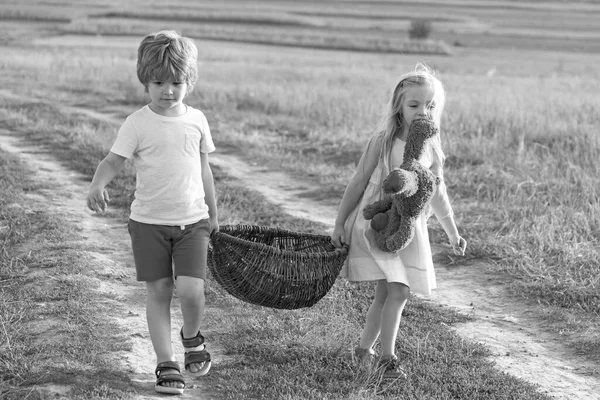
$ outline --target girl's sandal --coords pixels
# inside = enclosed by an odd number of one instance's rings
[[[158,364],[155,370],[155,374],[157,378],[155,385],[155,390],[157,393],[172,394],[183,394],[185,386],[185,381],[181,375],[179,366],[177,362],[171,361],[166,361]],[[183,384],[183,387],[171,387],[165,386],[162,384],[168,382],[179,382]],[[167,370],[176,370],[178,373],[162,373]]]
[[[183,329],[182,327],[180,334],[185,353],[185,368],[187,372],[194,376],[203,376],[207,374],[211,367],[211,360],[210,355],[206,349],[206,345],[204,345],[204,339],[199,330],[195,337],[191,338],[184,338],[183,333]],[[190,366],[192,364],[203,364],[199,371],[195,372],[191,371]],[[203,347],[200,351],[196,349],[201,346]]]
[[[391,357],[387,357],[380,360],[378,369],[382,374],[382,379],[406,379],[407,375],[403,368],[401,367],[397,357],[393,356]]]

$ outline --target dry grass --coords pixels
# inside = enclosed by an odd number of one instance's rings
[[[599,87],[597,73],[571,72],[578,60],[555,64],[555,70],[537,76],[525,66],[519,71],[504,71],[498,67],[493,75],[483,71],[464,71],[470,66],[454,61],[430,57],[429,62],[439,66],[449,94],[444,126],[444,142],[448,156],[447,177],[461,224],[468,233],[474,256],[496,259],[501,267],[524,279],[532,298],[555,304],[598,312],[596,262],[599,218],[597,195],[599,140],[594,130],[599,121],[600,101],[596,94]],[[309,53],[296,48],[276,53],[262,53],[252,48],[232,47],[225,54],[218,45],[203,43],[202,77],[189,102],[210,112],[217,140],[243,144],[249,155],[269,154],[268,165],[318,176],[320,181],[331,189],[326,196],[339,196],[359,153],[381,114],[395,76],[411,67],[415,60],[390,56],[338,53],[334,60],[327,52]],[[93,107],[115,101],[132,108],[144,101],[144,94],[133,76],[132,43],[131,49],[104,49],[91,53],[85,49],[73,49],[67,53],[37,50],[35,58],[15,56],[4,62],[4,70],[39,76],[41,84],[32,89],[43,92],[58,86],[57,97],[69,102],[75,92],[78,96],[78,103]],[[96,126],[78,127],[77,134],[108,146],[114,137],[114,130],[98,135]],[[41,71],[36,66],[43,63],[52,67]],[[96,97],[86,95],[92,87]]]
[[[188,103],[206,111],[217,145],[238,145],[248,157],[266,166],[312,177],[325,189],[317,195],[324,201],[337,202],[363,147],[383,111],[390,90],[398,75],[423,59],[438,69],[449,93],[443,125],[443,140],[447,156],[446,175],[460,227],[469,241],[469,257],[490,260],[496,268],[514,277],[514,292],[528,301],[546,306],[557,331],[568,331],[575,347],[589,355],[600,347],[599,339],[588,333],[597,328],[600,310],[598,266],[600,233],[599,170],[600,141],[596,131],[600,123],[600,74],[592,67],[600,62],[596,54],[530,52],[460,49],[455,57],[360,53],[198,41],[201,51],[201,78]],[[4,108],[3,124],[35,133],[30,137],[55,147],[58,154],[89,174],[115,137],[116,126],[82,116],[60,114],[52,102],[106,110],[120,108],[123,115],[145,103],[146,98],[135,76],[135,49],[141,37],[89,37],[84,40],[67,36],[39,42],[39,47],[4,47],[0,67],[0,80],[4,89],[41,99],[37,102],[12,103]],[[217,339],[243,358],[213,380],[231,383],[231,376],[245,376],[231,388],[232,398],[249,390],[257,393],[265,390],[265,379],[284,370],[292,372],[282,377],[295,392],[270,388],[278,398],[315,398],[333,392],[341,398],[375,398],[377,392],[371,380],[356,388],[342,347],[358,335],[346,323],[357,329],[367,301],[366,292],[336,289],[329,299],[300,320],[234,303],[243,317],[235,320],[230,333]],[[414,320],[408,317],[406,334],[419,346],[404,349],[413,369],[427,376],[452,376],[456,393],[474,396],[468,377],[477,372],[486,385],[523,389],[514,381],[498,383],[498,376],[481,364],[469,364],[472,355],[485,356],[484,351],[440,332],[438,338],[424,337],[423,332],[439,325],[441,316],[415,302]],[[220,198],[228,220],[291,224],[299,229],[319,229],[263,211],[264,198],[241,204],[240,188],[222,182]],[[163,26],[163,22],[134,18],[115,20],[111,18],[99,25],[111,33],[134,33]],[[430,382],[417,382],[410,392],[437,399],[452,395],[446,385],[422,393]],[[121,202],[125,206],[132,182],[130,171],[115,185],[122,191]],[[317,25],[321,16],[305,15],[284,23]],[[316,365],[321,368],[309,385],[296,379]],[[73,19],[69,26],[56,29],[80,31],[91,21]],[[323,332],[324,317],[339,324],[340,330]],[[84,3],[77,12],[107,13]],[[425,315],[435,315],[429,325],[414,329]],[[11,271],[23,267],[17,259],[6,259]],[[435,223],[433,240],[445,240]],[[254,373],[247,366],[257,363],[267,365]],[[406,388],[397,388],[386,395],[399,397]],[[433,366],[421,362],[433,356]],[[250,209],[253,213],[239,214],[239,209]],[[348,377],[340,387],[338,376]],[[441,361],[455,358],[457,365]],[[277,23],[271,23],[273,30],[282,29]],[[279,13],[268,15],[275,22]],[[317,381],[318,391],[309,391]],[[307,340],[315,345],[301,347]],[[351,311],[344,315],[339,306]],[[317,39],[326,37],[320,30]]]

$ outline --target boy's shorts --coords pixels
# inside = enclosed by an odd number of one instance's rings
[[[210,233],[210,223],[207,218],[196,223],[183,226],[171,226],[148,224],[142,223],[129,219],[128,228],[131,239],[137,277],[137,281],[153,281],[168,277],[186,276],[206,279],[207,256]]]

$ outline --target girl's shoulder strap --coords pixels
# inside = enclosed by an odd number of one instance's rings
[[[364,156],[370,160],[374,163],[379,162],[383,148],[385,143],[384,138],[384,132],[380,132],[373,135],[369,140],[365,149]]]
[[[371,152],[376,153],[379,155],[384,145],[385,132],[379,132],[372,135],[367,144],[367,149],[366,147],[365,153],[367,152]]]
[[[375,134],[369,139],[360,159],[358,163],[356,171],[366,177],[370,176],[379,163],[382,145],[381,135]]]

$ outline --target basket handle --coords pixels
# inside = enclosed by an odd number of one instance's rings
[[[334,251],[337,252],[338,252],[344,255],[347,255],[349,251],[349,245],[348,245],[344,243],[342,247],[336,247]]]

